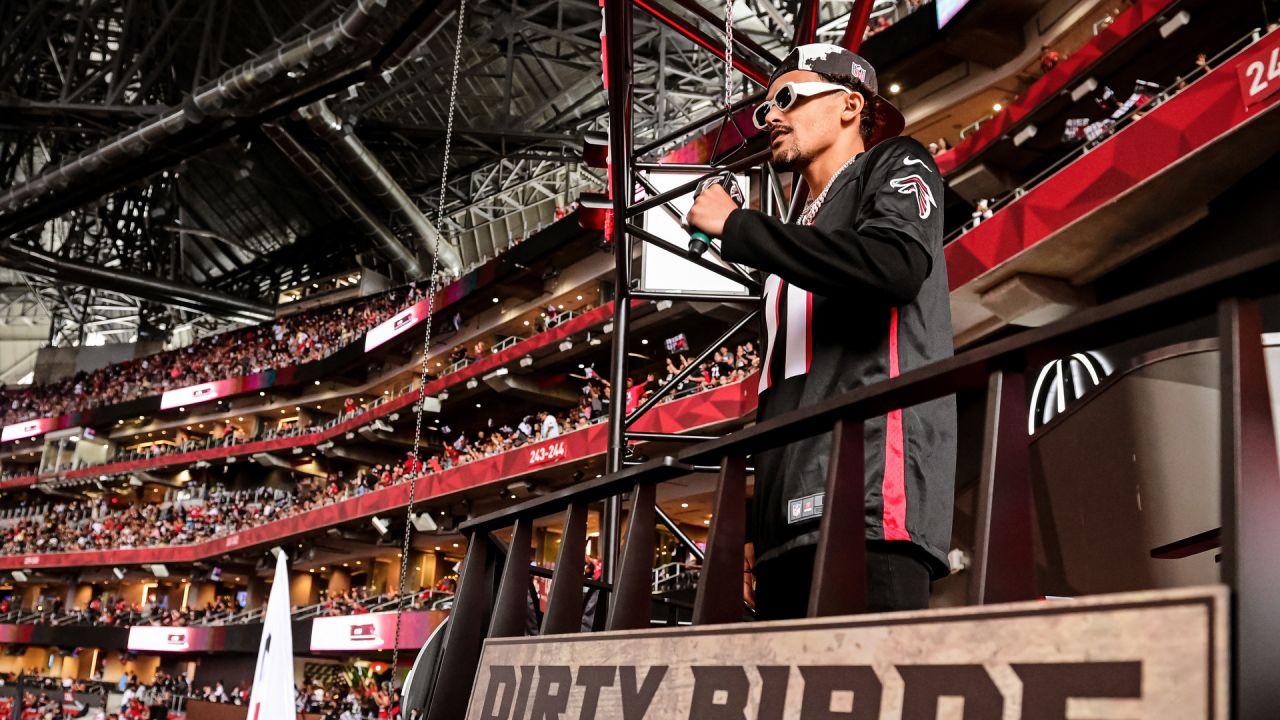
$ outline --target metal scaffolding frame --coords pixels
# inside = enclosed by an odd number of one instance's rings
[[[610,380],[615,393],[609,412],[606,475],[620,471],[626,464],[626,446],[631,439],[680,440],[680,436],[655,433],[633,434],[627,429],[663,399],[667,393],[732,337],[756,319],[758,311],[752,310],[706,348],[674,378],[628,415],[622,394],[627,388],[627,348],[631,329],[630,300],[708,301],[706,294],[661,293],[637,291],[632,266],[635,239],[683,255],[683,249],[641,228],[634,220],[646,210],[660,206],[675,214],[668,201],[691,192],[699,180],[724,169],[739,173],[763,165],[770,158],[767,148],[719,167],[682,164],[677,166],[641,161],[650,150],[715,125],[731,123],[733,113],[761,99],[757,93],[670,132],[637,150],[634,141],[634,73],[633,12],[636,5],[725,62],[724,40],[718,48],[704,32],[656,0],[637,0],[633,3],[604,3],[605,32],[602,37],[609,118],[609,189],[613,221],[606,225],[615,260],[614,280],[615,294]],[[613,496],[605,504],[600,536],[604,583],[614,582],[620,550],[621,499]],[[700,258],[695,260],[699,265],[746,286],[750,295],[715,297],[718,301],[758,302],[761,286],[746,269],[727,263],[722,265]],[[855,0],[840,45],[855,51],[861,44],[875,0]],[[818,28],[819,0],[804,0],[799,7],[794,44],[813,42]],[[659,194],[638,172],[669,170],[701,173],[700,178]],[[776,174],[766,169],[759,171],[765,211],[783,213],[783,193]],[[733,66],[758,85],[764,85],[771,70],[734,55]],[[787,216],[792,218],[807,194],[797,176]],[[650,196],[637,203],[635,196],[638,185]],[[708,21],[708,10],[698,15]],[[740,49],[756,50],[749,43]]]

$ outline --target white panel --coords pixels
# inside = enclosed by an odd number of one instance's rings
[[[725,293],[748,294],[745,286],[698,266],[685,258],[641,241],[641,289],[651,291],[665,291],[695,293]],[[663,208],[659,207],[643,213],[643,222],[646,230],[683,248],[688,245],[689,235]],[[665,192],[700,176],[693,174],[669,173],[651,173],[647,177],[658,192]],[[673,199],[671,203],[683,217],[693,203],[692,193]],[[750,178],[739,174],[737,181],[746,197],[750,197]],[[708,253],[707,259],[718,262],[712,255]]]

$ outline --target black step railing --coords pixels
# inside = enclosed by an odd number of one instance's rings
[[[965,351],[955,356],[635,466],[532,499],[462,524],[468,543],[459,590],[426,716],[430,720],[463,718],[484,638],[525,635],[528,612],[532,531],[535,520],[564,512],[564,529],[540,634],[575,633],[582,629],[584,586],[599,587],[608,631],[649,627],[653,615],[652,574],[657,534],[656,486],[711,464],[720,467],[709,534],[692,617],[695,625],[742,621],[747,459],[753,453],[830,431],[834,433],[809,606],[809,618],[857,613],[866,608],[863,422],[891,411],[986,386],[987,400],[969,602],[974,605],[1038,598],[1033,553],[1032,487],[1024,371],[1084,347],[1097,347],[1182,324],[1189,319],[1217,312],[1222,369],[1222,581],[1233,589],[1232,675],[1236,718],[1264,717],[1280,704],[1280,687],[1268,674],[1280,664],[1280,564],[1273,560],[1280,543],[1280,477],[1262,341],[1262,322],[1257,297],[1276,291],[1280,270],[1280,245],[1273,245],[1034,329]],[[583,564],[589,504],[629,495],[632,510],[614,586],[586,581]],[[509,528],[514,538],[508,549],[491,534]]]

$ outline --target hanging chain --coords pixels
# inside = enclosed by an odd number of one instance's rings
[[[734,29],[733,16],[734,0],[726,0],[725,31],[724,29],[725,42],[724,105],[727,114],[732,103],[732,82],[733,60]]]
[[[436,295],[440,245],[445,226],[445,212],[446,189],[451,151],[451,144],[457,98],[458,83],[466,4],[466,0],[460,0],[458,7],[458,16],[442,166],[440,192],[436,216],[436,234],[432,254],[431,273],[429,277],[420,381],[413,445],[413,462],[411,467],[405,529],[401,556],[398,591],[401,596],[396,606],[396,617],[391,667],[393,676],[398,665],[401,629],[401,619],[410,558],[417,479],[426,466],[421,460],[420,449],[425,402],[434,309],[434,299]],[[405,716],[403,706],[400,713]]]

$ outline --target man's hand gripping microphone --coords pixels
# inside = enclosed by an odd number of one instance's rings
[[[715,185],[723,187],[735,204],[742,208],[746,203],[746,199],[732,173],[727,170],[705,178],[696,188],[694,194],[695,201],[702,192]],[[690,239],[688,245],[688,256],[693,257],[698,257],[704,254],[711,245],[711,238],[705,233],[690,226],[687,215],[681,226],[690,231]]]

